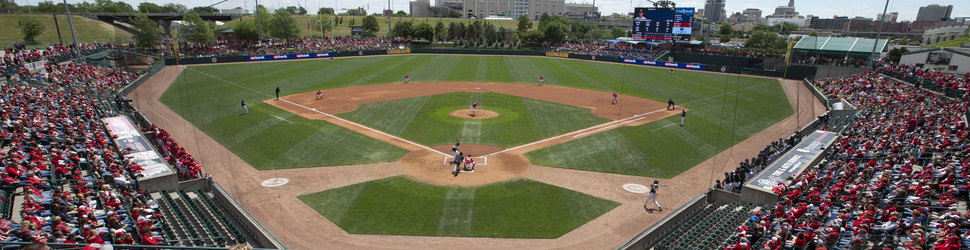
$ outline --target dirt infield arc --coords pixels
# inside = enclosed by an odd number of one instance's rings
[[[654,178],[603,173],[536,166],[531,166],[523,173],[522,177],[619,202],[624,204],[557,239],[458,238],[448,237],[370,235],[349,234],[299,200],[296,196],[393,176],[404,174],[399,162],[315,168],[272,170],[257,170],[163,104],[157,100],[184,69],[169,65],[128,96],[158,126],[164,128],[192,154],[204,162],[204,171],[225,189],[261,223],[291,249],[457,249],[613,249],[669,214],[666,209],[660,213],[645,213],[642,207],[644,197],[624,191],[620,186],[625,183],[650,183]],[[823,112],[824,108],[799,81],[781,81],[793,108],[800,107],[800,118],[795,114],[743,141],[733,147],[671,179],[663,181],[671,186],[667,189],[678,191],[662,194],[663,207],[677,208],[712,185],[711,173],[723,171],[738,161],[755,156],[766,144],[785,136]],[[289,178],[290,184],[274,188],[259,186],[260,181],[276,177]]]
[[[531,164],[523,154],[532,151],[608,130],[621,126],[636,126],[676,114],[677,110],[667,110],[667,103],[631,96],[620,96],[618,104],[612,104],[612,93],[556,86],[541,86],[530,84],[483,82],[421,82],[419,83],[370,85],[324,90],[322,99],[317,98],[315,91],[284,96],[279,100],[272,98],[262,101],[306,118],[325,120],[411,151],[401,161],[404,172],[416,178],[441,185],[480,185],[509,180],[521,176]],[[454,92],[495,92],[593,109],[593,114],[614,121],[506,149],[498,148],[487,150],[485,145],[465,145],[461,151],[491,151],[472,154],[492,163],[481,165],[475,172],[456,176],[450,174],[453,165],[446,164],[450,146],[428,147],[332,115],[352,111],[362,104]],[[450,112],[452,116],[469,119],[483,119],[495,117],[501,114],[483,109],[474,117],[470,116],[471,110],[457,110]]]

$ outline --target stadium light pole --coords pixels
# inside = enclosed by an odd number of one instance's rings
[[[260,41],[261,44],[263,39],[263,34],[261,25],[261,21],[259,9],[260,5],[258,4],[258,0],[255,0],[255,5],[256,3],[255,10],[257,19],[258,33]]]
[[[73,24],[72,19],[69,8],[69,6],[66,1],[67,0],[63,0],[64,3],[67,16],[74,43],[74,48],[78,62],[79,63],[83,63],[80,50],[79,48],[79,44],[77,38]]]
[[[595,4],[595,0],[593,0],[592,5],[591,12],[590,25],[590,29],[589,34],[590,32],[590,44],[594,43],[593,42],[593,26],[595,25],[596,13]]]
[[[885,22],[885,18],[886,12],[888,9],[889,0],[887,0],[885,5],[883,14],[882,15],[883,19],[880,23],[874,43],[872,51],[870,55],[869,54],[869,58],[866,70],[871,70],[873,65],[873,58],[876,52],[876,50],[878,46],[878,42],[879,38],[881,35],[883,25]]]

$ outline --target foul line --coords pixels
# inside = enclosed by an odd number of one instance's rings
[[[652,132],[656,132],[654,131],[658,130],[674,125],[674,123],[672,123],[667,125],[666,125],[656,129],[652,130],[650,131]]]
[[[408,140],[392,135],[383,132],[348,120],[323,112],[319,111],[315,109],[304,106],[285,99],[278,99],[291,104],[326,116],[361,128],[363,128],[376,133],[419,147],[425,149],[444,155],[449,155],[442,152],[437,151],[426,146],[412,142]],[[215,79],[243,88],[251,91],[273,97],[272,95],[265,93],[243,86],[234,83],[199,71],[189,68],[188,68],[183,65],[183,68],[192,70]]]
[[[281,117],[274,115],[270,115],[272,116],[283,121],[285,121],[291,124],[293,124],[293,122],[287,120]]]

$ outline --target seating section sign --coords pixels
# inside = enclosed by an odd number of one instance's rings
[[[134,125],[126,118],[122,116],[115,116],[117,117],[103,118],[111,135],[116,136],[114,140],[121,150],[130,149],[131,162],[140,165],[144,170],[142,173],[146,178],[161,174],[174,173],[161,156],[154,149],[148,141]]]
[[[798,144],[788,152],[773,162],[758,175],[747,183],[751,185],[769,190],[781,183],[790,184],[786,179],[801,173],[806,167],[814,162],[824,151],[830,145],[837,139],[838,135],[834,133],[825,131],[817,130]]]

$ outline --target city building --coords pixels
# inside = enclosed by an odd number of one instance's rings
[[[414,17],[431,17],[431,8],[429,0],[417,0],[409,2],[409,13]]]
[[[923,68],[936,69],[944,73],[955,74],[965,74],[970,72],[970,51],[966,48],[960,48],[956,47],[950,48],[941,48],[937,47],[903,53],[899,64],[915,65]]]
[[[953,7],[952,5],[943,6],[936,4],[931,4],[931,5],[920,7],[918,12],[916,21],[940,21],[944,20],[949,19],[952,11]]]
[[[581,19],[585,18],[584,13],[594,13],[598,12],[598,7],[593,6],[592,4],[580,3],[566,3],[565,6],[564,17],[572,19]]]
[[[724,8],[725,0],[707,0],[704,10],[704,19],[715,22],[722,22],[726,21],[726,14],[725,16],[726,11]]]
[[[763,24],[764,20],[762,16],[762,12],[760,9],[754,8],[748,8],[743,11],[742,14],[747,16],[749,20],[757,24]]]
[[[898,17],[898,12],[890,12],[890,13],[883,15],[881,14],[877,15],[877,16],[876,20],[879,21],[887,20],[889,22],[896,22]]]
[[[563,15],[565,11],[565,4],[564,0],[463,0],[463,18],[469,18],[473,17],[482,18],[490,16],[502,16],[517,17],[521,15],[525,15],[533,20],[538,20],[543,13],[547,13],[550,15]]]
[[[778,23],[789,22],[794,23],[803,27],[812,20],[807,21],[805,17],[800,15],[795,9],[794,0],[789,0],[788,4],[784,6],[779,6],[775,8],[774,13],[765,17],[765,23],[768,25],[774,25]]]
[[[963,20],[950,20],[937,23],[926,28],[923,35],[924,44],[929,44],[952,40],[959,38],[961,38],[964,33],[970,26]]]
[[[830,19],[825,19],[813,16],[811,20],[809,28],[817,30],[841,30],[844,28],[843,25],[849,18],[845,16],[835,16]]]

